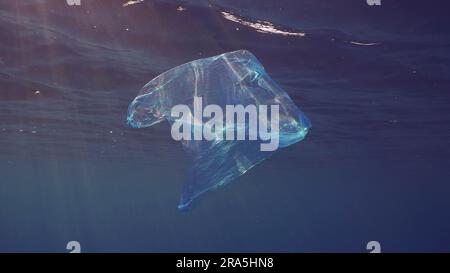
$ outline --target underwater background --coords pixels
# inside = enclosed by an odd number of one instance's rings
[[[125,1],[80,0],[81,5],[68,5],[65,0],[0,1],[0,252],[66,252],[67,241],[79,241],[83,252],[365,252],[368,241],[379,241],[383,252],[450,252],[450,129],[450,22],[448,1],[381,0],[381,5],[368,5],[366,0],[338,1],[292,0],[281,1],[257,0]],[[225,187],[204,195],[186,213],[177,209],[181,188],[191,162],[179,143],[171,139],[168,122],[138,131],[126,125],[127,108],[142,86],[162,72],[188,61],[246,48],[257,57],[274,80],[281,85],[314,125],[305,140],[278,152]]]

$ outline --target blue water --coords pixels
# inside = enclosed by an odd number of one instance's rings
[[[342,1],[291,0],[287,1],[224,1],[146,1],[124,6],[125,1],[81,1],[81,6],[70,6],[61,0],[37,0],[33,1],[1,1],[0,7],[0,252],[66,252],[67,241],[79,241],[84,252],[223,252],[366,252],[367,241],[380,241],[383,252],[450,252],[450,170],[448,166],[450,129],[450,42],[448,4],[443,1],[382,1],[382,6],[368,6],[364,0]],[[166,70],[188,61],[245,48],[256,55],[272,78],[279,83],[310,118],[314,126],[304,141],[282,150],[224,188],[201,197],[188,212],[180,212],[176,205],[190,161],[179,143],[170,139],[170,125],[162,123],[150,128],[135,130],[126,126],[127,106],[144,84]]]

